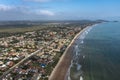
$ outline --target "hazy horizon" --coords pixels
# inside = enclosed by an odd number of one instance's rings
[[[94,20],[98,19],[113,20],[120,20],[120,11],[118,11],[120,8],[120,1],[116,0],[78,0],[80,1],[76,0],[4,0],[0,0],[0,21],[11,21],[20,20],[33,20],[31,21],[38,20],[80,20],[85,19]]]

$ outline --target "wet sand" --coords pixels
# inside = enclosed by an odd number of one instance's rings
[[[73,55],[73,51],[75,43],[75,42],[80,34],[85,31],[88,27],[85,28],[78,33],[74,38],[66,49],[59,61],[58,63],[52,72],[49,78],[49,80],[66,80],[66,75],[68,71],[69,67],[71,63],[71,60]]]

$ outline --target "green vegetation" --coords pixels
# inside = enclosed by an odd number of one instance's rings
[[[48,64],[45,68],[46,70],[48,75],[50,75],[53,69],[57,64],[62,54],[60,51],[59,53],[57,53],[53,60],[55,62]]]
[[[13,33],[18,32],[16,33],[21,32],[33,31],[36,30],[43,29],[45,27],[37,26],[32,26],[34,27],[30,27],[18,28],[4,28],[0,29],[0,32],[4,32]]]

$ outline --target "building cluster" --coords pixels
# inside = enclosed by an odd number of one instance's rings
[[[21,33],[23,34],[18,34],[7,37],[0,38],[0,75],[2,76],[2,80],[43,80],[48,79],[49,76],[51,72],[54,68],[57,62],[62,54],[73,38],[81,29],[81,27],[50,27],[52,28],[47,28],[42,30],[27,32]],[[33,53],[34,52],[38,50],[40,50],[39,52]],[[18,62],[23,61],[20,63]],[[6,73],[8,74],[3,74]]]

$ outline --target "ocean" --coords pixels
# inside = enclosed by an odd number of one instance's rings
[[[72,59],[71,64],[68,72],[69,72],[68,80],[120,80],[120,23],[118,22],[106,22],[108,23],[104,23],[92,26],[93,27],[90,27],[79,36],[76,42],[73,53],[74,54],[73,61]]]

